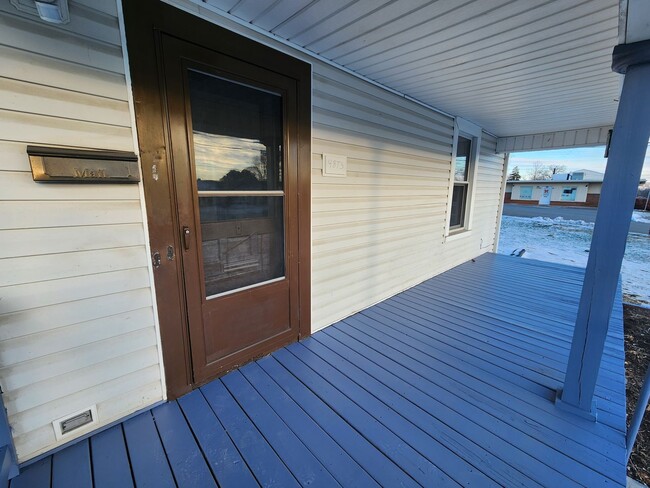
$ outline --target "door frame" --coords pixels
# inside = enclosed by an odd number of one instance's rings
[[[139,146],[151,252],[159,252],[161,257],[160,266],[153,271],[162,346],[162,351],[168,399],[176,398],[198,386],[193,380],[188,320],[183,279],[181,240],[176,212],[176,198],[173,179],[173,165],[168,137],[168,124],[163,79],[159,64],[162,57],[160,37],[164,33],[281,74],[295,80],[297,85],[297,136],[298,168],[297,172],[298,204],[298,257],[297,261],[299,340],[311,334],[311,65],[305,62],[216,25],[157,0],[123,0],[122,5],[126,35],[126,47],[128,54],[137,134]],[[167,257],[169,245],[175,249],[171,260]]]

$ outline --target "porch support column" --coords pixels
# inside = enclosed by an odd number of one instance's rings
[[[599,206],[597,214],[567,369],[564,386],[558,395],[557,406],[595,420],[594,393],[615,296],[635,199],[650,135],[650,40],[617,46],[614,50],[612,69],[617,72],[626,74],[612,136]]]

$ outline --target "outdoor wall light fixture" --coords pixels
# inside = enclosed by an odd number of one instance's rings
[[[44,21],[57,24],[67,24],[70,20],[68,2],[67,0],[10,0],[11,4],[19,11],[37,16]]]

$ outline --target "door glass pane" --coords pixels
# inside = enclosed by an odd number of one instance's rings
[[[194,162],[197,181],[201,227],[203,267],[207,297],[283,277],[285,272],[283,159],[283,103],[280,95],[196,71],[189,70],[188,77],[193,136]],[[254,195],[246,194],[251,191],[259,192]]]
[[[203,197],[199,199],[201,218],[202,246],[206,293],[206,297],[284,276],[283,197],[243,197]]]
[[[279,190],[283,189],[282,158],[283,132],[282,115],[282,99],[279,95],[191,70],[188,72],[193,131],[195,168],[199,190],[227,191],[246,190]]]

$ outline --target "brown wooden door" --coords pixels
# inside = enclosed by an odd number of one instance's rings
[[[168,137],[181,247],[180,254],[189,328],[193,381],[197,384],[298,338],[298,267],[297,114],[297,85],[294,79],[209,49],[162,34],[161,44]]]

